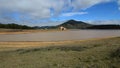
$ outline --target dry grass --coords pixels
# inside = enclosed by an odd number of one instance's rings
[[[117,38],[112,38],[95,40],[79,41],[75,41],[69,42],[71,41],[61,42],[36,42],[36,45],[34,46],[35,43],[32,42],[27,44],[33,44],[32,47],[28,47],[32,45],[28,45],[25,47],[14,47],[14,45],[10,45],[13,47],[7,47],[10,46],[6,44],[3,48],[1,43],[0,47],[1,45],[0,49],[2,49],[0,52],[0,68],[119,68],[120,66],[120,51],[119,53],[120,45],[120,37],[115,37]],[[15,46],[22,46],[25,44],[19,45],[15,44]],[[46,47],[41,47],[41,46],[45,46]],[[18,43],[17,41],[16,43]],[[20,41],[19,43],[21,43]],[[11,44],[13,44],[12,42]]]
[[[103,38],[97,38],[84,40],[75,40],[67,41],[63,41],[49,42],[0,42],[0,47],[33,47],[40,46],[38,47],[51,46],[55,46],[53,45],[58,46],[65,45],[78,44],[88,42],[96,41],[96,42],[100,40],[107,40],[109,38],[115,38],[113,37],[107,37]]]
[[[6,30],[8,29],[4,30],[1,30],[0,28],[0,34],[25,34],[29,33],[42,32],[50,32],[61,31],[58,29],[52,29],[46,30],[48,29],[44,30],[40,29],[32,30],[34,29],[22,30],[16,30],[12,29],[14,30],[10,29]]]

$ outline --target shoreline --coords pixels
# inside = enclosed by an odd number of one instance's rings
[[[0,35],[4,35],[15,34],[26,34],[33,33],[46,32],[61,32],[59,31],[64,32],[58,29],[45,29],[47,30],[41,29],[37,29],[39,30],[27,30],[15,31],[0,31]],[[71,31],[84,30],[103,30],[101,29],[69,29],[67,30],[63,30],[66,31]],[[115,30],[113,29],[105,29],[102,31],[109,30]],[[119,29],[118,28],[118,30],[119,30]]]
[[[36,30],[28,30],[16,31],[2,31],[1,30],[0,35],[4,35],[5,33],[5,35],[10,34],[25,34],[32,33],[45,32],[53,32],[60,31],[62,30],[55,29],[45,30],[40,29]]]
[[[113,36],[109,37],[97,38],[88,39],[84,40],[75,40],[61,41],[49,41],[51,42],[47,41],[43,41],[45,42],[39,41],[19,41],[15,42],[17,41],[13,42],[15,41],[7,42],[0,42],[0,48],[3,47],[16,47],[20,48],[25,47],[40,47],[53,46],[58,46],[66,44],[71,44],[78,43],[82,43],[91,41],[95,41],[104,40],[117,38],[117,36]]]

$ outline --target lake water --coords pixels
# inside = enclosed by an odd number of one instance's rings
[[[120,30],[70,30],[66,31],[62,31],[50,32],[41,32],[35,33],[21,34],[3,34],[5,35],[1,34],[0,36],[0,40],[1,42],[3,41],[7,42],[5,41],[58,41],[73,40],[84,40],[94,38],[98,38],[109,37],[113,36],[111,37],[116,36],[120,36]]]

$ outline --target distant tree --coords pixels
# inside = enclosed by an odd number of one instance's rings
[[[29,26],[16,24],[14,23],[8,24],[4,24],[0,23],[0,28],[13,29],[34,29],[34,28]]]
[[[120,29],[120,25],[94,25],[90,27],[87,28],[90,29]]]

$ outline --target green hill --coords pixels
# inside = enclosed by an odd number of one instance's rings
[[[97,25],[91,24],[81,21],[70,20],[68,21],[63,23],[57,26],[58,27],[62,26],[68,29],[120,29],[120,25],[112,24],[105,24]]]
[[[112,25],[94,25],[87,28],[89,29],[120,29],[120,25],[116,25],[114,24]]]
[[[111,24],[97,25],[87,23],[82,21],[69,20],[59,25],[55,26],[45,26],[39,27],[41,26],[35,26],[33,27],[25,25],[21,25],[13,23],[5,24],[0,23],[0,28],[7,29],[57,29],[62,26],[68,29],[120,29],[120,25],[112,24],[111,26]]]
[[[13,23],[8,24],[4,24],[0,23],[0,28],[9,29],[32,29],[34,28],[26,25],[21,25]]]
[[[62,26],[67,28],[68,29],[84,29],[93,25],[80,21],[70,20],[66,22],[57,26],[60,26],[58,27]]]

